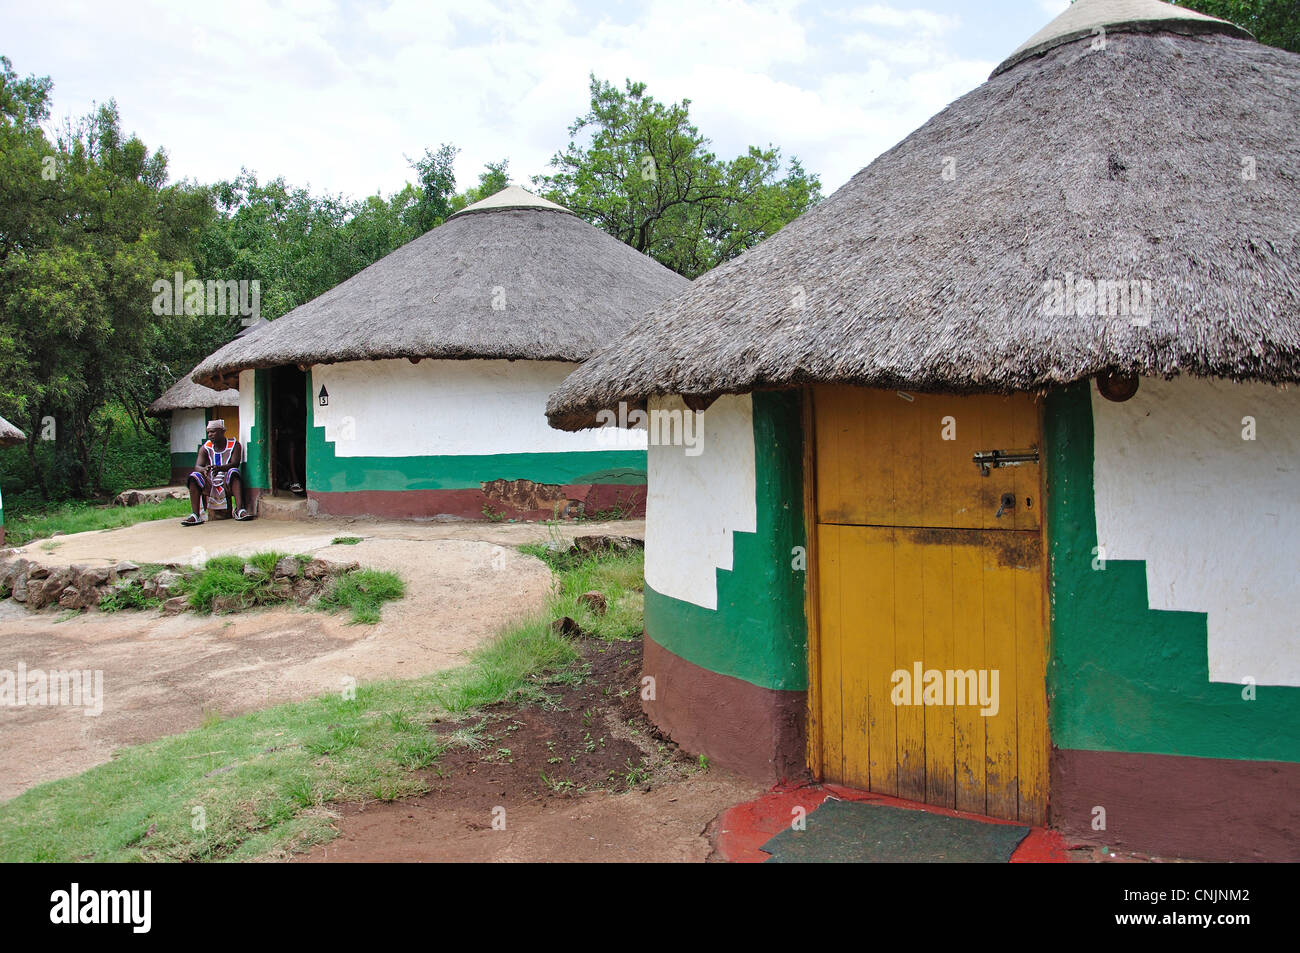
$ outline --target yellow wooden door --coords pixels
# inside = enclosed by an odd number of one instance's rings
[[[815,647],[814,759],[824,779],[942,806],[1037,824],[1046,822],[1047,772],[1045,581],[1040,464],[992,467],[985,477],[973,457],[985,451],[1040,450],[1039,407],[1029,395],[925,395],[835,386],[814,389],[817,628]]]

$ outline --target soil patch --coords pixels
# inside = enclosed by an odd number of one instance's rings
[[[706,860],[712,851],[705,829],[722,809],[759,791],[751,782],[702,766],[657,732],[640,709],[641,643],[583,640],[581,648],[586,673],[577,684],[554,686],[546,704],[496,704],[474,718],[437,724],[436,731],[452,746],[425,775],[430,787],[428,794],[398,802],[339,806],[339,839],[311,850],[306,861]]]

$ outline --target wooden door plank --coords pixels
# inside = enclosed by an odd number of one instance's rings
[[[842,610],[843,566],[841,558],[843,528],[828,525],[820,529],[818,554],[820,559],[819,574],[820,584],[819,615],[821,627],[819,668],[822,688],[822,762],[824,777],[828,780],[838,781],[844,778],[844,764],[842,745],[842,729],[843,721],[841,699],[842,673],[841,651],[845,621]]]
[[[1017,680],[1016,685],[1019,820],[1040,826],[1046,822],[1048,758],[1046,739],[1048,735],[1046,701],[1044,633],[1045,627],[1043,591],[1041,540],[1039,533],[1026,533],[1026,551],[1035,550],[1039,557],[1024,569],[1015,570]]]
[[[923,600],[923,670],[936,670],[943,673],[954,667],[953,631],[953,586],[954,582],[953,545],[940,537],[932,541],[919,543],[912,557],[921,564]],[[924,708],[926,762],[926,802],[955,808],[955,759],[954,706],[941,693],[938,704],[927,704]],[[905,554],[908,547],[904,544],[900,552]]]
[[[906,542],[902,531],[898,531],[891,555],[893,564],[894,602],[895,669],[913,673],[918,662],[924,667],[924,574],[917,547]],[[926,767],[924,706],[914,702],[921,686],[913,684],[913,698],[904,700],[910,703],[896,706],[898,765],[898,793],[900,797],[924,801],[926,794],[925,771]]]
[[[1000,567],[994,547],[984,546],[982,554],[983,569],[985,654],[990,689],[992,685],[992,672],[997,671],[997,713],[984,716],[986,739],[986,802],[988,815],[1015,820],[1019,812],[1017,779],[1016,638],[1015,612],[1016,599],[1014,574]]]
[[[982,547],[964,546],[953,548],[953,580],[954,668],[978,671],[986,668],[983,583],[984,563]],[[956,809],[982,814],[986,812],[986,754],[985,719],[974,704],[956,708],[954,715],[955,773]]]

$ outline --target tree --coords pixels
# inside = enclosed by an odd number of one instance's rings
[[[32,470],[43,496],[84,495],[98,488],[99,464],[113,424],[101,411],[112,400],[139,415],[143,395],[150,392],[158,354],[186,333],[184,317],[153,315],[151,285],[162,276],[188,268],[190,252],[211,213],[208,191],[188,183],[167,185],[166,154],[160,149],[151,153],[140,139],[123,135],[115,102],[110,101],[75,123],[67,122],[52,144],[38,124],[48,116],[49,78],[19,80],[7,59],[0,59],[0,189],[0,413],[25,424]],[[51,446],[36,454],[41,435],[52,436]]]
[[[792,159],[783,177],[780,149],[750,147],[746,153],[730,161],[719,159],[689,117],[690,100],[664,105],[646,94],[646,84],[627,81],[623,90],[590,76],[590,109],[568,128],[571,140],[566,150],[552,157],[553,174],[533,177],[544,194],[615,237],[691,279],[757,244],[821,200],[819,177],[807,174],[797,159]]]
[[[452,205],[455,194],[454,160],[460,150],[450,144],[443,143],[435,152],[426,148],[423,158],[410,163],[418,174],[420,194],[411,213],[410,222],[417,235],[422,234],[446,220],[455,210]]]
[[[1294,52],[1300,53],[1300,0],[1171,0],[1176,3],[1205,14],[1230,21],[1249,31],[1261,42]]]
[[[509,185],[508,169],[509,159],[504,159],[496,163],[488,162],[479,176],[479,185],[468,189],[456,196],[452,202],[452,212],[458,211],[474,203],[489,197],[504,189]]]

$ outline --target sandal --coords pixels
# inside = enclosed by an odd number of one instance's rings
[[[245,521],[250,519],[246,509],[240,507],[234,514],[234,519],[238,521]]]
[[[192,513],[180,522],[182,526],[195,526],[200,525],[203,521],[198,517]]]

